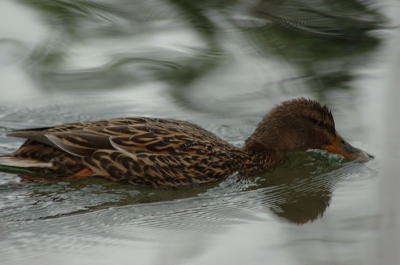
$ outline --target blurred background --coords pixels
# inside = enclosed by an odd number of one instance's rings
[[[139,116],[176,118],[196,123],[215,133],[234,145],[241,146],[267,111],[283,100],[302,97],[315,99],[327,105],[333,112],[337,129],[351,144],[373,154],[377,158],[366,163],[352,162],[335,155],[317,150],[291,155],[289,164],[268,174],[242,180],[234,175],[221,182],[175,190],[149,189],[108,182],[100,179],[57,181],[24,181],[16,174],[0,173],[0,259],[2,264],[130,264],[399,264],[400,229],[398,164],[400,143],[397,136],[400,132],[398,113],[400,56],[399,22],[400,10],[398,1],[358,0],[215,0],[211,1],[169,0],[91,0],[0,0],[0,154],[13,153],[24,141],[5,136],[9,130],[45,126],[68,122]]]

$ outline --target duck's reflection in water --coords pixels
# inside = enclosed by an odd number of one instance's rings
[[[272,172],[258,177],[253,182],[249,181],[246,189],[250,196],[252,203],[261,204],[264,209],[278,217],[280,220],[297,224],[303,224],[321,218],[328,207],[332,199],[333,193],[337,183],[349,179],[362,176],[362,179],[375,177],[379,170],[371,168],[370,164],[375,164],[375,162],[364,164],[357,161],[343,165],[341,160],[338,156],[328,155],[323,159],[316,153],[310,152],[305,155],[300,153],[292,154],[289,162],[283,167],[279,168]],[[251,196],[252,193],[257,193],[257,197]],[[246,182],[246,180],[239,180],[239,182]],[[246,197],[246,192],[242,196]]]

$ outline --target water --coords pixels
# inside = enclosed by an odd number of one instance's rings
[[[292,154],[289,163],[271,173],[249,178],[240,178],[234,175],[221,182],[173,190],[140,188],[99,179],[40,181],[27,181],[14,174],[0,173],[0,261],[5,264],[152,264],[376,264],[375,239],[387,217],[379,200],[379,189],[386,174],[380,168],[386,162],[381,118],[384,114],[384,94],[395,33],[390,19],[395,16],[391,3],[340,1],[330,4],[324,1],[248,2],[225,1],[194,3],[190,1],[97,1],[19,1],[3,0],[0,5],[1,24],[0,29],[0,154],[9,153],[17,149],[24,140],[5,137],[10,130],[77,121],[140,116],[177,118],[196,123],[238,146],[242,145],[265,113],[278,102],[295,97],[311,97],[325,103],[332,109],[338,131],[355,146],[374,154],[377,158],[367,163],[350,162],[335,155],[320,151]]]

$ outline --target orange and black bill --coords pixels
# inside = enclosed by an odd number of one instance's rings
[[[364,161],[368,161],[374,157],[370,155],[364,151],[359,149],[352,146],[343,138],[336,132],[336,137],[331,145],[326,146],[325,149],[330,152],[339,154],[351,160],[360,159]]]

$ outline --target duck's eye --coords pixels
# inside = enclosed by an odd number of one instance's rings
[[[324,122],[321,120],[317,120],[317,125],[322,126],[320,127],[324,126]]]

